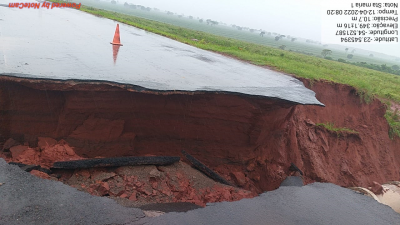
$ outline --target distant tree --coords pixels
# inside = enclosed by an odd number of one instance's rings
[[[202,23],[203,23],[203,19],[200,19],[199,22]]]
[[[386,64],[382,64],[381,66],[381,70],[385,71],[385,70],[389,69],[388,68]]]
[[[129,5],[126,1],[124,4],[124,7],[129,7]]]
[[[239,30],[242,30],[243,28],[239,26],[235,27]]]
[[[374,55],[372,54],[370,54],[369,57],[374,57]]]
[[[353,55],[352,54],[348,54],[347,57],[348,59],[352,59],[353,57]]]
[[[261,34],[259,35],[263,37],[265,33],[265,31],[263,31],[260,33]]]
[[[291,41],[293,42],[298,39],[294,38],[291,38]]]
[[[339,57],[338,62],[342,62],[345,63],[347,61],[345,60],[340,58]]]
[[[349,49],[347,48],[346,49],[345,48],[346,54]]]
[[[279,46],[280,49],[285,50],[286,46],[284,45]]]
[[[280,40],[280,36],[276,36],[275,39],[275,41],[279,41]]]
[[[272,35],[271,32],[267,32],[267,35],[271,36]]]
[[[326,44],[324,45],[323,46],[323,47],[327,47],[329,45]]]
[[[357,50],[355,49],[354,49],[350,52],[353,53]]]
[[[193,19],[193,16],[189,16],[189,19]]]
[[[394,70],[399,70],[400,68],[398,65],[393,65],[392,68]]]
[[[287,39],[291,39],[291,36],[289,35],[285,37],[289,38]]]
[[[332,51],[328,49],[323,49],[321,53],[321,54],[325,59],[328,55],[332,54]]]

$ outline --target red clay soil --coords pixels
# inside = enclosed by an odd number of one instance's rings
[[[63,175],[57,178],[55,174],[49,175],[43,172],[33,169],[30,173],[41,178],[54,180],[63,182],[80,190],[99,196],[108,196],[131,200],[135,206],[153,203],[188,202],[203,206],[210,202],[231,201],[235,201],[245,198],[251,198],[256,196],[256,193],[242,189],[221,184],[214,181],[199,171],[182,162],[167,166],[127,166],[115,168],[97,168],[74,170],[56,170],[56,175]],[[49,168],[57,161],[83,159],[76,155],[73,149],[63,140],[58,142],[51,138],[38,137],[38,147],[34,148],[24,145],[20,145],[12,139],[9,139],[4,146],[9,146],[9,152],[2,152],[0,156],[4,158],[7,162],[15,162],[30,165],[39,165],[45,168]]]
[[[180,151],[185,150],[230,181],[254,193],[276,189],[283,180],[290,174],[289,168],[292,161],[302,170],[307,183],[315,181],[329,182],[344,186],[369,186],[375,181],[381,184],[390,180],[400,180],[400,156],[397,152],[400,147],[400,139],[391,140],[388,135],[389,127],[384,117],[385,107],[378,99],[369,104],[363,103],[353,87],[325,82],[315,82],[311,87],[306,79],[304,83],[316,92],[318,100],[324,103],[327,107],[295,105],[285,101],[245,96],[205,93],[161,93],[139,92],[122,85],[110,84],[43,81],[0,77],[0,148],[9,137],[32,148],[37,148],[37,137],[49,137],[59,140],[63,139],[73,148],[78,156],[86,158],[101,157],[154,155],[181,156]],[[316,123],[334,123],[336,127],[344,127],[357,131],[357,134],[347,133],[338,134],[316,125]]]
[[[157,166],[129,166],[107,169],[84,169],[75,171],[72,175],[63,176],[60,180],[78,189],[88,192],[93,195],[118,197],[128,199],[135,202],[137,206],[146,204],[157,203],[184,202],[188,202],[203,206],[210,202],[235,201],[245,198],[252,198],[258,194],[242,189],[228,186],[215,182],[203,174],[183,162],[180,162],[173,165],[155,167]]]
[[[11,138],[7,140],[4,146],[10,146],[8,147],[2,147],[5,149],[9,149],[9,152],[5,151],[1,152],[0,156],[4,158],[7,161],[22,163],[28,165],[39,165],[44,168],[48,169],[52,167],[54,162],[59,161],[78,160],[83,158],[77,155],[71,147],[63,140],[57,141],[51,138],[38,137],[37,147],[30,147],[26,142],[26,145],[22,145],[17,142]]]

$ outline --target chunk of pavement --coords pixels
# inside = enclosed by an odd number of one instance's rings
[[[38,165],[25,165],[19,168],[21,168],[21,169],[27,172],[29,172],[33,170],[37,170],[41,167]]]
[[[59,182],[48,180],[38,178],[27,173],[14,166],[8,164],[2,159],[0,159],[0,181],[8,184],[1,186],[0,191],[1,200],[0,203],[0,216],[1,220],[0,224],[124,224],[135,223],[138,219],[146,217],[140,209],[123,207],[111,199],[91,195]]]
[[[39,168],[37,170],[50,175],[51,174],[54,172],[49,169],[43,168],[39,166]]]
[[[19,167],[23,170],[27,172],[29,172],[33,170],[37,170],[48,174],[52,174],[52,171],[48,169],[44,168],[43,168],[39,165],[29,165],[21,163],[14,162],[10,162],[9,165],[15,165]]]
[[[231,184],[215,172],[206,166],[198,160],[186,152],[187,151],[182,150],[182,154],[192,163],[194,167],[212,179],[220,183],[227,185],[234,186]]]
[[[301,177],[297,176],[287,176],[285,180],[281,183],[280,187],[287,186],[295,186],[299,187],[304,186],[304,183]]]
[[[101,158],[81,160],[66,161],[56,162],[53,164],[53,168],[66,169],[78,169],[98,167],[116,167],[125,166],[148,165],[169,165],[179,161],[181,157],[163,156],[144,156],[142,157],[123,157],[105,158]]]

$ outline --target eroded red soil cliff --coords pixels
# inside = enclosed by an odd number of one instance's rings
[[[327,107],[295,105],[289,102],[279,100],[245,96],[208,93],[161,93],[139,92],[122,85],[111,84],[44,81],[4,78],[0,80],[0,150],[7,139],[11,138],[31,148],[37,148],[37,137],[51,137],[58,141],[65,140],[79,157],[89,158],[96,157],[158,155],[180,155],[181,150],[185,150],[229,180],[254,193],[275,189],[290,174],[289,167],[293,161],[303,172],[306,182],[320,181],[333,183],[344,186],[368,186],[375,181],[381,183],[391,180],[399,180],[400,157],[397,153],[400,147],[400,139],[391,140],[388,135],[388,124],[384,118],[385,106],[377,100],[369,104],[362,103],[355,90],[348,86],[323,82],[316,82],[310,86],[307,80],[303,81],[317,94],[318,99]],[[347,133],[338,134],[316,125],[318,123],[334,123],[336,127],[345,127],[357,131],[357,134]]]

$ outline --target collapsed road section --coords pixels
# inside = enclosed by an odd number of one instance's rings
[[[389,127],[384,117],[385,107],[378,99],[368,104],[363,103],[353,87],[320,81],[311,84],[308,80],[301,81],[289,76],[195,48],[139,29],[121,24],[120,29],[124,46],[115,52],[108,44],[115,28],[115,22],[98,18],[75,10],[44,10],[39,18],[34,10],[10,10],[3,7],[1,11],[5,18],[2,24],[0,78],[0,142],[1,156],[9,162],[32,165],[30,173],[48,179],[57,180],[94,195],[107,196],[133,202],[159,203],[164,202],[189,202],[203,206],[209,202],[238,200],[255,196],[265,191],[276,189],[286,177],[296,171],[302,174],[305,184],[317,181],[334,183],[345,187],[354,186],[369,187],[373,182],[384,183],[391,180],[399,180],[400,156],[396,151],[400,143],[398,138],[390,139],[388,133]],[[190,167],[186,160],[165,166],[150,165],[76,169],[53,169],[55,162],[88,159],[118,157],[151,157],[182,156],[182,149],[213,171],[235,187],[217,183]],[[332,131],[322,125],[328,123],[347,128],[340,131]],[[35,168],[52,169],[50,175]]]
[[[203,205],[211,201],[233,200],[256,195],[264,191],[276,189],[286,177],[296,170],[302,173],[305,183],[317,181],[330,182],[347,187],[356,186],[369,187],[374,181],[384,183],[391,180],[399,180],[399,157],[396,151],[399,139],[391,140],[388,135],[388,125],[384,118],[385,106],[377,100],[369,104],[362,103],[353,88],[347,86],[316,81],[312,87],[327,107],[299,105],[289,101],[264,97],[206,92],[169,92],[139,91],[128,86],[109,82],[63,81],[0,76],[1,141],[2,157],[14,162],[39,165],[46,168],[53,167],[54,162],[105,157],[144,156],[183,156],[180,150],[184,150],[246,193],[229,186],[220,186],[228,195],[224,198],[211,197],[203,189],[212,188],[215,183],[200,188],[198,192],[186,191],[171,199],[166,198],[162,201],[186,201]],[[98,195],[123,196],[129,199],[134,192],[130,190],[126,195],[118,189],[110,192],[106,183],[111,179],[117,188],[119,182],[136,183],[135,177],[126,177],[118,171],[92,170],[84,172],[78,171],[63,174],[61,180]],[[147,191],[141,189],[145,196],[161,193],[167,186],[161,187],[170,177],[181,176],[178,186],[188,187],[195,177],[176,175],[189,168],[185,162],[180,166],[170,168],[176,172],[165,173],[161,167],[146,167],[147,175],[141,182],[150,185]],[[317,124],[333,121],[337,126],[352,128],[355,132],[344,131],[333,132]],[[69,179],[75,176],[88,180],[81,183]],[[177,188],[169,188],[166,193],[180,193]],[[104,172],[106,178],[98,180],[96,174]],[[200,198],[186,197],[201,192]],[[153,188],[148,180],[157,181]]]
[[[202,50],[155,35],[136,28],[120,24],[120,30],[124,46],[119,49],[111,48],[107,36],[115,30],[115,22],[104,20],[77,11],[55,9],[42,12],[42,20],[32,11],[25,11],[23,16],[30,16],[30,21],[21,20],[21,11],[4,10],[5,17],[25,30],[21,33],[8,23],[4,23],[4,36],[0,36],[2,49],[0,53],[7,61],[0,65],[0,125],[0,144],[1,154],[7,161],[25,164],[32,174],[49,179],[58,180],[94,195],[118,197],[136,202],[154,203],[184,201],[203,206],[208,202],[238,200],[244,197],[252,197],[269,188],[275,188],[285,176],[270,182],[260,176],[265,168],[258,166],[250,177],[243,168],[249,160],[254,158],[254,150],[278,126],[291,114],[291,107],[297,104],[324,105],[315,98],[315,93],[307,88],[299,81],[289,76]],[[143,156],[181,156],[181,150],[185,150],[237,187],[220,184],[197,172],[184,162],[167,166],[150,166],[68,170],[59,170],[49,175],[41,171],[54,167],[54,162],[108,157]],[[42,170],[32,170],[39,165]],[[33,23],[41,28],[32,28]],[[53,27],[54,29],[41,29],[45,27]],[[231,164],[236,170],[230,171]],[[11,40],[29,40],[15,42]]]

